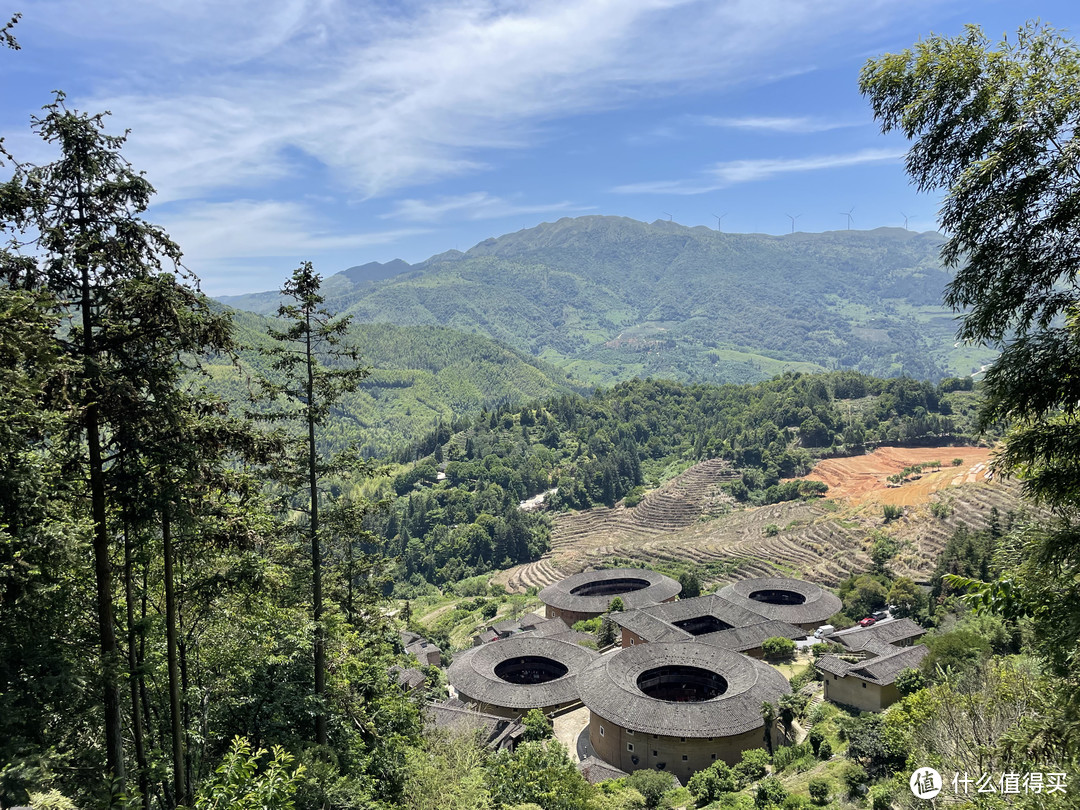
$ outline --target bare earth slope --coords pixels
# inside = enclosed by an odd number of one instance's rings
[[[493,578],[513,591],[543,586],[586,568],[615,562],[653,564],[673,561],[698,564],[707,585],[752,576],[783,574],[800,576],[827,585],[835,585],[852,572],[866,570],[871,565],[867,554],[871,532],[882,530],[900,540],[901,551],[892,566],[897,573],[925,581],[948,537],[961,526],[977,529],[987,525],[993,507],[1002,514],[1022,508],[1016,484],[988,481],[985,470],[989,452],[986,448],[944,447],[940,448],[882,448],[866,456],[822,461],[808,478],[830,484],[829,501],[792,502],[728,511],[730,502],[719,487],[736,475],[726,462],[716,459],[701,462],[647,495],[638,506],[628,509],[620,505],[556,515],[551,552],[539,560],[501,572]],[[886,478],[906,466],[938,459],[946,466],[898,488],[887,487]],[[904,507],[902,518],[885,524],[881,507],[885,502]],[[948,504],[948,513],[944,518],[932,516],[929,505],[936,501]],[[775,536],[766,536],[765,527],[772,525],[780,530]],[[953,458],[963,458],[962,466],[951,466]]]

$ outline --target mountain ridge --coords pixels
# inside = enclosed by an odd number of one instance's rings
[[[592,384],[608,384],[642,375],[706,382],[751,382],[788,370],[808,371],[847,368],[880,376],[906,375],[929,379],[972,373],[994,355],[956,344],[954,315],[939,303],[952,274],[937,258],[943,235],[892,228],[785,234],[733,234],[661,220],[645,223],[623,217],[592,215],[557,220],[482,241],[464,252],[446,251],[418,263],[368,263],[381,273],[392,264],[397,274],[353,284],[344,271],[323,282],[329,308],[367,322],[441,326],[486,336],[552,364]]]

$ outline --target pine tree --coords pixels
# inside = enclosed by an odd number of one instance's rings
[[[179,249],[162,230],[141,219],[154,190],[120,155],[125,138],[104,132],[104,115],[85,115],[67,109],[61,92],[57,97],[33,123],[37,135],[60,150],[59,160],[41,167],[17,166],[15,177],[4,186],[4,215],[36,249],[37,260],[4,261],[3,280],[13,288],[38,291],[53,297],[55,314],[67,324],[55,337],[57,348],[73,366],[67,379],[71,400],[66,429],[70,450],[89,492],[99,652],[104,706],[106,766],[122,790],[126,776],[119,680],[123,668],[116,637],[111,549],[115,528],[112,523],[113,504],[123,497],[124,482],[118,465],[107,463],[134,411],[152,411],[177,387],[179,355],[221,349],[228,345],[228,320],[211,314],[203,296],[184,285]]]
[[[285,481],[306,488],[307,538],[311,550],[314,678],[314,693],[318,703],[316,718],[316,743],[327,745],[327,718],[325,705],[326,679],[323,577],[319,508],[321,500],[319,486],[325,476],[342,469],[342,460],[326,460],[319,451],[315,429],[324,422],[332,407],[342,395],[356,389],[370,371],[359,364],[359,353],[343,344],[342,338],[350,322],[348,317],[335,318],[320,306],[324,300],[320,293],[321,279],[310,262],[303,262],[293,273],[281,292],[295,303],[282,304],[277,314],[288,326],[283,329],[269,328],[269,333],[279,344],[264,351],[272,360],[272,370],[286,382],[263,381],[266,391],[276,398],[282,397],[300,406],[261,415],[276,420],[291,418],[302,424],[304,432],[297,467],[286,472]]]

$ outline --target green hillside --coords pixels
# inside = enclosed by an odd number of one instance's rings
[[[608,383],[646,375],[701,382],[751,382],[790,370],[852,369],[879,376],[905,375],[928,379],[970,374],[993,356],[985,350],[955,345],[955,316],[941,306],[942,292],[952,275],[937,260],[942,235],[891,228],[777,236],[726,233],[669,222],[645,223],[618,217],[591,216],[564,219],[482,242],[465,253],[451,251],[428,259],[388,279],[351,281],[343,272],[325,280],[328,304],[366,321],[413,325],[438,325],[485,335],[565,369],[592,383]],[[267,310],[275,305],[275,294],[266,293],[230,300],[235,305]]]
[[[479,335],[468,334],[437,326],[403,326],[353,323],[346,340],[357,349],[372,372],[356,393],[345,396],[329,421],[324,439],[329,445],[339,448],[358,442],[366,453],[383,454],[421,436],[440,420],[445,422],[487,408],[582,391],[586,388],[555,367]],[[271,343],[267,335],[268,318],[248,312],[232,312],[239,341],[247,347],[240,355],[240,371],[224,357],[208,363],[212,390],[235,403],[248,398],[253,372],[265,372],[266,365],[257,348]]]

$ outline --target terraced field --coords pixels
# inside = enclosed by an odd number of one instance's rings
[[[1017,485],[986,481],[983,451],[969,466],[944,470],[925,486],[912,487],[901,519],[884,524],[881,493],[898,490],[862,490],[862,496],[825,501],[792,502],[747,509],[732,509],[718,487],[735,474],[723,460],[704,461],[651,493],[633,510],[620,506],[556,515],[551,552],[541,559],[497,574],[495,579],[517,593],[531,586],[541,587],[573,573],[615,560],[634,561],[649,565],[666,561],[693,562],[701,566],[707,586],[750,576],[789,574],[807,578],[825,585],[835,585],[852,572],[865,570],[871,565],[867,553],[872,532],[881,530],[899,540],[902,549],[892,567],[899,573],[925,581],[948,537],[960,526],[984,528],[995,506],[1002,516],[1021,507]],[[930,451],[947,463],[960,454],[955,447]],[[934,517],[929,508],[933,501],[942,501],[948,508],[946,517]]]

